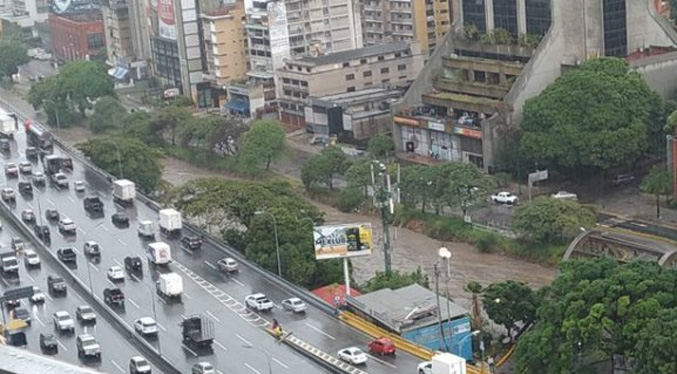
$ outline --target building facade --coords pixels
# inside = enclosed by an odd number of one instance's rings
[[[623,57],[657,47],[670,50],[676,46],[677,33],[656,11],[652,2],[625,0],[590,0],[583,3],[544,0],[454,0],[455,21],[452,29],[399,104],[393,109],[393,136],[400,157],[423,162],[454,161],[470,162],[491,171],[497,151],[515,132],[521,121],[524,102],[540,93],[567,69],[574,68],[588,59],[603,56]],[[672,95],[677,77],[677,57],[669,54],[644,58],[641,54],[630,61],[630,66],[643,74],[651,87],[664,96]],[[499,29],[507,31],[511,38],[498,41],[494,37]]]
[[[398,42],[379,45],[369,46],[358,49],[313,57],[309,56],[286,61],[284,67],[276,71],[277,78],[280,85],[280,105],[281,121],[297,127],[306,127],[304,109],[309,98],[346,93],[375,88],[406,88],[416,77],[423,65],[423,57],[419,43]]]
[[[247,70],[247,57],[245,47],[245,35],[244,24],[245,18],[243,1],[237,1],[228,5],[202,14],[201,18],[204,31],[204,40],[208,74],[205,78],[214,85],[216,89],[224,89],[231,80],[245,80]]]
[[[97,54],[106,47],[104,27],[100,11],[96,10],[91,12],[84,12],[69,14],[59,14],[51,13],[49,16],[49,23],[51,31],[51,39],[53,54],[59,60],[67,62],[81,60],[88,60]]]
[[[438,42],[442,40],[450,28],[452,17],[450,1],[444,0],[366,0],[363,4],[362,12],[363,32],[363,38],[365,45],[370,45],[401,41],[408,42],[416,40],[420,43],[422,49],[426,55],[432,52]]]
[[[34,27],[36,23],[42,23],[47,21],[50,10],[51,1],[47,0],[5,0],[4,11],[2,19],[10,22],[15,23],[24,28],[30,28]]]

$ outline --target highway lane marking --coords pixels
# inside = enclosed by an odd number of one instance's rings
[[[189,293],[184,292],[183,294],[186,298],[190,299],[194,298],[188,294]]]
[[[36,283],[35,279],[28,273],[24,274],[30,279],[32,283]]]
[[[127,300],[134,306],[138,309],[140,309],[140,308],[138,304],[134,302],[134,300],[128,297]]]
[[[319,333],[333,340],[335,340],[335,337],[323,331],[319,328],[314,326],[307,322],[304,324],[309,327]]]
[[[113,260],[118,266],[123,267],[123,266],[117,259],[113,259]]]
[[[243,287],[245,287],[245,285],[241,282],[238,280],[234,278],[232,278],[233,281],[239,285]]]
[[[217,270],[217,267],[208,261],[205,260],[204,263],[208,266],[212,268],[213,270]]]
[[[220,371],[222,370],[216,369],[216,372],[219,374],[224,374],[224,372]]]
[[[87,235],[87,234],[82,228],[78,227],[77,230],[81,232],[83,235]]]
[[[54,206],[55,205],[51,199],[47,198],[46,197],[47,202],[52,205]]]
[[[119,241],[117,242],[121,242],[119,243],[126,247],[127,245],[127,243],[121,239],[120,238],[116,239]]]
[[[75,203],[75,201],[72,197],[68,196],[67,197],[67,198],[70,202]]]
[[[120,372],[124,374],[125,372],[112,358],[110,361]]]
[[[258,374],[263,374],[257,370],[247,363],[245,361],[244,366],[248,368],[254,372]]]
[[[394,365],[382,360],[375,357],[373,355],[367,354],[371,359],[375,360],[375,361],[392,368],[395,369],[397,369],[397,366]]]
[[[0,277],[0,281],[1,279],[3,283],[7,286],[9,286],[8,282],[3,278],[5,277]]]
[[[87,263],[97,272],[100,272],[99,268],[97,266],[90,262]]]
[[[44,327],[46,327],[46,325],[36,316],[38,315],[32,317],[40,324]]]
[[[180,345],[195,357],[198,357],[198,354],[184,344]]]
[[[64,351],[68,351],[68,350],[64,344],[58,339],[56,340],[59,345]]]
[[[47,293],[45,293],[46,298],[51,301],[53,301],[53,298]]]
[[[100,225],[99,227],[104,230],[109,232],[110,230],[104,225]]]
[[[156,325],[162,330],[166,332],[168,330],[165,327],[158,322],[156,320]]]
[[[70,248],[73,248],[73,252],[78,253],[76,254],[81,254],[79,250],[77,248],[73,247]]]
[[[28,202],[26,203],[33,211],[34,208],[32,204]]]
[[[107,277],[106,278],[106,279],[108,282],[110,284],[115,288],[118,286]]]
[[[240,335],[236,333],[235,336],[246,344],[253,347],[253,344],[244,338]]]
[[[225,346],[215,339],[213,341],[214,345],[215,344],[221,348],[225,351],[229,351],[228,350]]]
[[[217,318],[214,314],[213,315],[210,311],[206,310],[206,314],[207,314],[215,320],[220,323],[221,322],[219,318]]]
[[[289,367],[282,362],[277,359],[274,357],[272,357],[272,361],[276,362],[277,363],[281,366],[285,368],[285,369],[289,369]]]

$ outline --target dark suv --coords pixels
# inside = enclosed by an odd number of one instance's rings
[[[50,242],[50,239],[51,240],[49,227],[46,225],[34,225],[33,227],[35,235],[41,240],[44,242]]]
[[[83,205],[85,210],[90,213],[102,213],[103,211],[103,204],[101,200],[100,200],[98,196],[88,196],[83,199]]]
[[[181,244],[186,248],[191,250],[195,250],[200,249],[203,243],[203,239],[200,237],[196,237],[184,236],[181,240]]]
[[[48,284],[48,291],[51,293],[61,293],[66,294],[67,292],[67,287],[66,283],[63,278],[54,275],[50,275],[47,280]]]
[[[124,293],[118,288],[105,288],[103,294],[105,303],[109,305],[116,305],[124,308],[124,304],[125,298]]]

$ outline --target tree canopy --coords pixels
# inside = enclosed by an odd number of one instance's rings
[[[253,123],[250,130],[245,133],[241,139],[240,160],[244,166],[260,167],[261,165],[265,165],[265,170],[268,170],[272,161],[276,158],[281,157],[285,148],[286,138],[285,132],[279,122],[271,120],[258,120]]]
[[[30,59],[27,54],[27,49],[19,42],[15,40],[0,40],[0,78],[5,77],[9,77],[14,74],[18,73],[18,67],[30,61]]]
[[[563,75],[536,97],[527,101],[524,107],[524,119],[521,125],[522,133],[521,144],[526,154],[536,161],[556,167],[608,169],[613,167],[630,165],[646,152],[650,142],[663,141],[660,137],[662,130],[662,103],[660,97],[650,89],[639,73],[629,70],[626,61],[615,58],[601,58],[585,62],[581,67]]]
[[[526,284],[519,282],[509,280],[504,282],[494,283],[483,290],[483,304],[488,317],[495,322],[505,327],[509,336],[512,340],[512,333],[518,322],[527,325],[533,322],[536,316],[536,311],[538,307],[538,300],[533,290]]]
[[[594,227],[596,222],[596,217],[594,212],[573,201],[564,200],[547,197],[538,197],[532,201],[516,207],[513,214],[512,223],[515,230],[522,235],[536,242],[558,241],[575,237],[580,233],[581,228],[586,229]]]
[[[125,109],[116,98],[109,96],[104,96],[98,100],[94,105],[94,112],[88,119],[88,123],[93,132],[98,133],[113,129],[119,129],[121,126],[121,121],[125,116]]]
[[[322,186],[330,187],[328,189],[333,189],[335,176],[343,175],[350,166],[350,163],[346,154],[337,146],[330,146],[321,150],[319,154],[315,155],[302,165],[301,170],[301,179],[306,189],[310,189]]]
[[[646,177],[642,181],[640,188],[643,192],[655,195],[656,200],[657,218],[660,218],[660,196],[670,194],[672,186],[672,177],[669,171],[661,167],[654,166]]]
[[[371,156],[378,159],[384,159],[390,156],[395,149],[393,140],[392,136],[384,135],[376,135],[369,140],[367,148],[368,151]]]
[[[656,262],[640,261],[622,265],[616,259],[586,259],[567,261],[560,265],[560,273],[553,283],[539,292],[541,303],[537,311],[536,325],[518,340],[515,354],[516,372],[528,374],[563,374],[593,372],[594,366],[601,362],[610,360],[615,356],[625,357],[637,373],[672,374],[676,371],[675,352],[677,305],[674,289],[677,279],[677,271],[673,268],[662,268]]]

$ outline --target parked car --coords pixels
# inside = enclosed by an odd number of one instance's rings
[[[130,360],[129,364],[129,368],[130,374],[151,374],[151,367],[148,361],[144,357],[140,356],[133,356]]]
[[[49,227],[46,225],[34,225],[33,228],[35,235],[41,240],[46,243],[49,243],[51,240]]]
[[[158,331],[157,323],[153,318],[149,317],[142,317],[134,321],[134,328],[136,332],[142,335],[148,336],[149,335],[157,335]]]
[[[63,262],[76,262],[77,255],[76,254],[75,248],[71,247],[62,247],[57,250],[57,258]]]
[[[84,181],[81,181],[79,180],[74,182],[74,191],[78,193],[82,193],[86,191],[85,185]]]
[[[43,350],[54,351],[58,351],[58,343],[57,339],[55,335],[50,333],[41,332],[39,336],[39,340],[41,349]]]
[[[75,312],[76,316],[76,319],[82,323],[96,323],[97,317],[93,310],[90,306],[86,305],[82,305],[77,307]]]
[[[18,167],[21,174],[31,174],[32,172],[32,165],[30,162],[24,161],[25,162],[20,162]]]
[[[76,345],[78,352],[78,357],[92,357],[96,359],[100,359],[101,355],[101,348],[99,342],[92,335],[88,334],[82,334],[77,337],[76,341]]]
[[[21,218],[23,222],[30,225],[35,223],[35,214],[33,210],[29,209],[24,209],[21,213]]]
[[[272,310],[274,306],[273,302],[268,299],[263,293],[255,293],[257,294],[252,294],[245,297],[245,303],[248,308],[254,309],[260,312],[264,311],[268,311]]]
[[[617,186],[618,186],[631,183],[635,180],[635,176],[631,174],[619,174],[615,176],[614,176],[611,181],[612,185]]]
[[[215,370],[212,364],[208,362],[199,362],[195,364],[194,364],[191,369],[191,374],[214,374]]]
[[[578,196],[574,193],[569,192],[565,191],[559,191],[556,193],[551,195],[551,197],[556,199],[563,200],[569,200],[576,201],[578,200]]]
[[[45,214],[46,219],[49,221],[57,221],[60,219],[60,215],[58,211],[55,209],[46,209]]]
[[[24,262],[26,267],[39,267],[41,266],[41,262],[40,258],[36,252],[34,250],[30,249],[26,249],[24,252]]]
[[[97,242],[91,241],[87,241],[83,246],[84,255],[94,257],[99,257],[101,254],[101,248]]]
[[[111,216],[111,220],[114,225],[119,226],[129,226],[129,219],[127,215],[123,212],[116,212]]]
[[[18,177],[19,171],[18,166],[14,163],[11,162],[6,164],[5,165],[4,169],[6,177],[10,178],[14,177],[14,178]]]
[[[107,273],[107,277],[113,282],[124,281],[125,277],[125,276],[124,272],[120,266],[113,266],[108,269]]]
[[[223,272],[230,273],[239,271],[238,265],[236,261],[234,259],[227,257],[229,258],[224,258],[217,261],[217,266],[221,272]]]
[[[33,294],[29,299],[31,303],[35,304],[44,303],[46,299],[45,293],[41,291],[39,287],[33,286]]]
[[[59,231],[64,235],[76,235],[77,228],[73,221],[71,219],[64,217],[62,217],[59,221],[58,228],[59,226]]]
[[[32,174],[31,180],[32,182],[36,187],[40,187],[45,186],[46,182],[46,177],[44,173],[39,171],[37,171]]]
[[[67,292],[67,285],[63,278],[53,275],[49,275],[47,280],[48,286],[48,291],[55,294],[60,293],[65,295]]]
[[[18,189],[20,194],[27,196],[32,196],[33,194],[33,187],[30,182],[24,181],[20,181],[18,184]]]
[[[307,306],[301,299],[295,297],[287,299],[286,299],[281,302],[283,309],[293,311],[291,312],[298,313],[302,313],[306,311],[307,307]]]
[[[355,365],[364,364],[367,362],[368,358],[366,354],[357,347],[349,347],[338,351],[338,358],[345,361]]]
[[[55,329],[59,332],[69,332],[73,333],[75,328],[75,324],[70,314],[66,311],[58,311],[54,313],[52,317]]]
[[[513,194],[510,192],[503,191],[498,193],[491,196],[491,200],[495,203],[510,205],[516,205],[518,201],[518,197]]]
[[[15,202],[16,200],[16,196],[14,191],[12,188],[6,187],[8,188],[3,188],[0,194],[1,194],[2,200],[6,202]]]
[[[381,355],[395,355],[396,351],[396,347],[390,339],[386,338],[379,338],[369,342],[367,346],[369,350],[369,352],[374,353]]]

